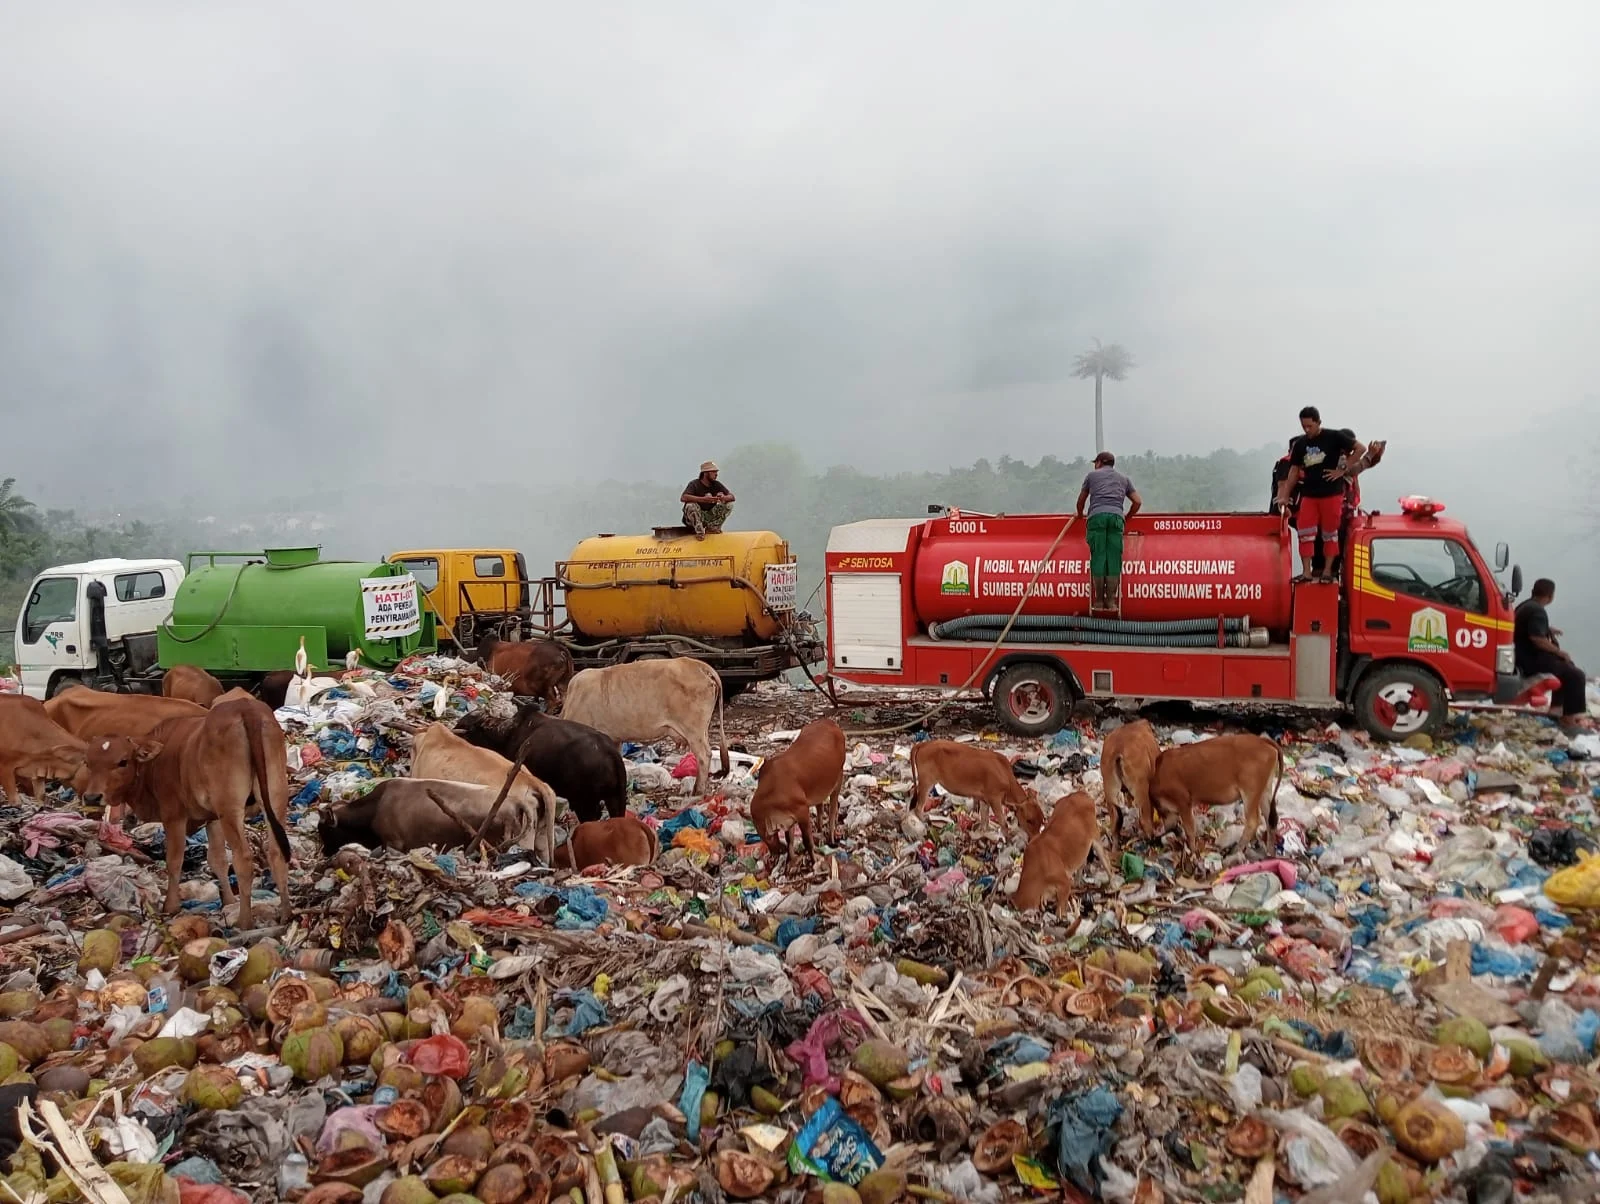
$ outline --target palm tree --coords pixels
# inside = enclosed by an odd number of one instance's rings
[[[1097,453],[1105,450],[1102,399],[1102,383],[1105,378],[1120,382],[1135,365],[1132,355],[1119,344],[1104,345],[1096,337],[1093,349],[1077,355],[1073,367],[1073,375],[1079,379],[1093,378],[1095,385],[1095,437]]]
[[[26,525],[26,520],[32,517],[27,513],[34,509],[34,504],[26,498],[15,492],[15,478],[5,478],[0,484],[0,538],[16,534]]]

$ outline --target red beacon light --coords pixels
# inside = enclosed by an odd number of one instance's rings
[[[1425,496],[1419,495],[1412,495],[1398,499],[1403,514],[1413,518],[1429,518],[1441,513],[1446,509],[1444,504]]]

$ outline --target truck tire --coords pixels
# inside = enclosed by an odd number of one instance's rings
[[[1400,742],[1415,734],[1432,736],[1442,727],[1447,717],[1447,703],[1441,683],[1430,672],[1401,662],[1375,665],[1362,677],[1354,697],[1354,711],[1361,726],[1375,738],[1392,742]]]
[[[86,685],[78,674],[64,673],[53,678],[47,689],[47,699],[53,699],[68,689]]]
[[[753,684],[748,679],[740,678],[721,677],[722,696],[725,701],[730,700],[740,695]]]
[[[1072,697],[1065,678],[1058,670],[1042,663],[1021,663],[1009,666],[996,677],[993,689],[993,703],[998,723],[1009,731],[1022,736],[1040,736],[1052,734],[1063,727],[1071,711]]]

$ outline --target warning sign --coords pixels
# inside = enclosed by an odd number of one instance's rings
[[[421,613],[419,595],[413,576],[408,575],[361,580],[366,640],[397,638],[414,634],[421,629]]]
[[[768,564],[765,568],[764,590],[766,607],[771,612],[793,611],[796,607],[798,587],[797,564],[792,563]]]

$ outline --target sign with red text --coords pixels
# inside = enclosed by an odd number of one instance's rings
[[[361,580],[365,640],[398,638],[414,634],[421,629],[421,611],[419,593],[413,577],[408,575]]]

